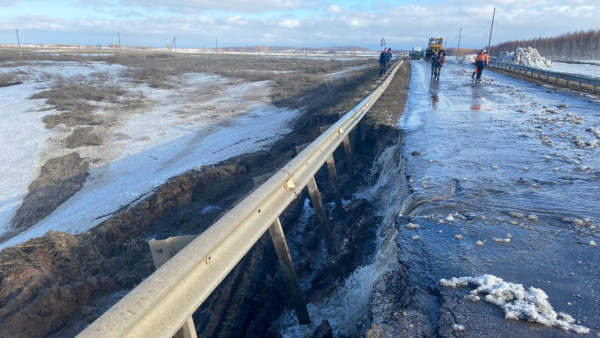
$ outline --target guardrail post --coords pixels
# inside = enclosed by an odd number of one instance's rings
[[[327,160],[327,165],[333,192],[334,192],[334,198],[336,205],[336,210],[338,214],[343,215],[343,206],[341,198],[341,191],[339,187],[339,184],[335,162],[333,155],[332,153]],[[321,126],[321,133],[327,130],[331,125],[326,126]],[[344,115],[340,114],[340,118]]]
[[[313,176],[307,184],[307,186],[312,203],[318,220],[320,224],[322,233],[327,250],[330,255],[335,255],[335,247],[332,233],[330,228],[328,219],[326,215],[325,210],[322,203],[322,199],[315,180]]]
[[[148,244],[149,244],[155,268],[157,269],[169,260],[173,256],[176,254],[197,237],[196,235],[189,235],[183,236],[172,237],[165,240],[150,240]],[[175,333],[174,338],[197,338],[197,335],[194,323],[192,317],[189,317],[181,328]]]
[[[269,232],[280,264],[281,269],[289,291],[299,324],[310,324],[311,320],[302,296],[302,292],[299,283],[295,270],[287,242],[283,231],[279,217],[273,223],[269,228]]]
[[[341,194],[337,176],[337,172],[333,155],[331,155],[327,160],[327,165],[331,183],[334,194],[335,203],[338,214],[343,214],[343,206],[341,198]]]
[[[346,159],[346,163],[348,170],[351,183],[353,180],[354,173],[353,168],[353,153],[350,140],[349,135],[346,135],[343,140],[345,155]]]

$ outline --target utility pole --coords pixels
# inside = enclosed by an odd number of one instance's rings
[[[494,21],[495,16],[496,8],[494,8],[493,13],[493,17],[492,19],[490,33],[487,47],[488,55],[490,52],[490,46],[492,34],[493,29]]]
[[[215,42],[215,52],[218,53],[218,39],[216,39]]]
[[[171,44],[171,48],[173,49],[174,53],[176,53],[176,37],[174,37]]]
[[[457,59],[459,57],[460,47],[460,42],[461,38],[462,26],[459,31],[458,43],[457,47],[456,56]]]
[[[121,45],[120,38],[120,34],[119,32],[117,33],[118,37],[118,44],[119,52],[121,52]]]
[[[18,29],[15,29],[16,33],[16,35],[18,43],[19,55],[21,55],[21,49],[19,36],[18,31]]]

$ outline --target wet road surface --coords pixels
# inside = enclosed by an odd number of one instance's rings
[[[512,337],[580,336],[573,330],[526,323],[526,314],[519,320],[507,320],[501,308],[483,299],[477,302],[463,298],[475,287],[444,287],[438,281],[454,277],[492,275],[511,283],[522,284],[526,290],[533,286],[545,292],[554,311],[566,313],[574,318],[572,325],[590,329],[588,336],[596,336],[600,330],[600,255],[598,228],[600,224],[600,161],[598,145],[600,138],[600,103],[586,96],[535,85],[485,70],[483,84],[473,84],[470,78],[471,67],[449,63],[443,69],[440,81],[431,81],[429,63],[413,60],[411,86],[406,110],[398,125],[404,132],[403,156],[407,159],[406,173],[413,191],[396,223],[399,260],[408,268],[413,302],[407,318],[426,318],[438,335]],[[415,321],[415,326],[428,324]]]

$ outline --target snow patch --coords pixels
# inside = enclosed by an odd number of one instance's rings
[[[561,312],[556,313],[548,300],[547,294],[542,290],[537,288],[531,287],[526,291],[523,285],[503,281],[502,279],[492,275],[485,274],[477,277],[454,277],[449,280],[441,279],[440,284],[445,287],[450,287],[455,288],[459,287],[476,286],[475,290],[471,291],[468,299],[474,300],[481,295],[485,295],[484,300],[498,306],[503,310],[506,319],[512,319],[517,320],[521,319],[551,327],[555,327],[568,332],[572,331],[578,334],[588,334],[590,329],[583,326],[573,324],[575,320],[569,315]]]

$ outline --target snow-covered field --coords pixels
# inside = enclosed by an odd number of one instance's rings
[[[564,73],[580,74],[588,76],[600,77],[600,66],[596,65],[588,64],[574,64],[559,62],[552,62],[552,67],[548,70]]]
[[[42,99],[29,99],[33,95],[49,88],[54,78],[88,77],[98,73],[106,73],[108,84],[124,87],[142,105],[133,111],[122,111],[116,104],[100,103],[95,113],[111,123],[104,126],[102,131],[103,143],[99,146],[84,146],[76,149],[84,159],[90,162],[90,174],[82,189],[42,220],[24,232],[0,244],[1,249],[44,234],[50,229],[78,233],[95,226],[121,207],[150,192],[169,178],[201,165],[209,165],[234,156],[262,149],[289,131],[288,125],[299,112],[275,107],[269,102],[270,85],[268,81],[248,83],[207,74],[187,74],[171,80],[178,84],[177,89],[162,89],[132,83],[122,73],[126,67],[98,62],[29,62],[15,67],[0,63],[0,74],[14,73],[24,83],[0,88],[1,115],[0,133],[0,235],[10,229],[12,219],[45,161],[75,151],[64,147],[62,143],[73,129],[62,125],[50,129],[46,129],[42,120],[46,115],[59,114]]]

